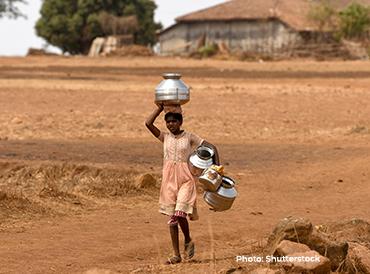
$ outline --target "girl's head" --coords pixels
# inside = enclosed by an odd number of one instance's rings
[[[181,126],[183,121],[183,118],[181,113],[179,113],[169,112],[165,114],[165,117],[166,125],[168,129],[171,133],[176,134],[180,133]]]

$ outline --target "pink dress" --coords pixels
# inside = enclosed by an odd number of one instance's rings
[[[194,209],[196,201],[196,178],[191,173],[188,166],[188,158],[193,151],[203,142],[203,139],[194,134],[184,131],[181,134],[177,135],[167,132],[161,132],[158,138],[160,141],[164,143],[164,156],[162,180],[159,202],[160,206],[159,212],[171,216],[175,214],[175,211],[181,211],[190,215],[195,214]]]

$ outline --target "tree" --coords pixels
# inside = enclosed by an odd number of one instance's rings
[[[101,12],[100,15],[99,20],[99,24],[101,25],[104,35],[123,35],[137,32],[138,30],[138,23],[137,18],[135,15],[129,16],[122,16],[120,17],[112,15],[106,12]]]
[[[20,16],[24,16],[19,10],[16,5],[18,1],[18,3],[27,3],[23,0],[0,0],[0,18],[4,16],[12,18],[16,18]]]
[[[310,10],[308,15],[311,20],[317,25],[318,29],[320,32],[325,31],[331,31],[335,29],[336,27],[337,16],[337,12],[335,9],[328,0],[322,0],[313,4]]]
[[[349,38],[360,38],[364,37],[369,29],[370,25],[370,8],[361,5],[357,3],[353,3],[339,13],[340,21],[340,33],[342,37]]]
[[[108,18],[106,14],[110,14],[117,22],[125,22],[132,22],[132,16],[136,16],[138,27],[132,30],[135,43],[146,45],[155,43],[156,39],[155,33],[157,29],[161,28],[161,25],[154,22],[154,11],[156,7],[155,3],[151,0],[44,0],[41,9],[41,17],[36,24],[36,30],[38,35],[42,37],[49,43],[59,48],[64,52],[68,52],[72,54],[86,54],[88,51],[92,42],[96,37],[106,35],[106,26],[102,26],[102,18]],[[121,28],[127,31],[128,28]]]

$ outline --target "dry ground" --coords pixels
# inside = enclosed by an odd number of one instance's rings
[[[156,58],[111,58],[102,59],[46,57],[30,58],[0,58],[0,124],[0,273],[127,273],[133,271],[137,273],[223,273],[232,268],[253,269],[256,265],[235,263],[235,255],[258,255],[269,233],[281,218],[291,215],[306,217],[316,224],[355,218],[369,219],[370,207],[370,106],[370,62],[324,62],[298,61],[267,63]],[[154,89],[161,79],[161,72],[182,72],[184,81],[192,87],[191,100],[184,108],[184,128],[196,133],[217,145],[228,174],[236,179],[239,195],[230,211],[219,213],[211,212],[199,196],[200,220],[191,224],[192,235],[196,243],[195,260],[175,266],[162,266],[162,262],[171,252],[166,218],[157,213],[158,187],[139,189],[133,183],[139,174],[150,173],[160,178],[162,146],[145,130],[144,121],[153,108]],[[165,130],[161,116],[156,124]]]

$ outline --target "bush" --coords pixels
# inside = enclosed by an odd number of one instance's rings
[[[218,46],[216,44],[212,43],[213,44],[207,44],[204,46],[198,49],[198,53],[199,53],[201,57],[210,57],[214,55],[218,52]]]
[[[370,25],[370,8],[361,5],[357,3],[353,3],[339,13],[340,25],[340,36],[346,38],[364,38],[368,33]]]

